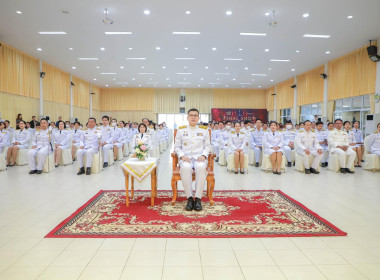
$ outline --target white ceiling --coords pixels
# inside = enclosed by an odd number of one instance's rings
[[[175,87],[193,87],[210,88],[212,82],[216,88],[257,88],[261,86],[265,88],[306,71],[367,44],[368,40],[380,38],[380,0],[285,0],[281,1],[269,0],[202,0],[183,1],[179,0],[102,0],[67,0],[63,1],[43,0],[0,0],[0,40],[53,65],[101,87],[121,87],[120,83],[127,82],[127,87]],[[265,12],[276,11],[277,27],[271,28],[268,23],[273,15],[265,16]],[[331,35],[330,39],[302,38],[306,33]],[[114,20],[114,25],[104,25],[104,7],[109,9],[108,17]],[[68,35],[39,35],[38,31],[64,31]],[[173,35],[172,31],[198,31],[201,35]],[[130,31],[133,35],[105,35],[105,31]],[[267,37],[241,36],[240,32],[266,33]],[[78,57],[97,57],[99,61],[79,61]],[[270,62],[270,59],[289,59],[291,62]],[[147,60],[126,60],[127,57],[145,57]],[[196,60],[175,60],[175,57],[192,57]],[[241,58],[243,61],[224,61],[224,58]],[[105,72],[113,72],[117,75],[100,75]],[[252,74],[267,74],[266,77],[252,76]],[[302,18],[304,13],[310,13],[309,18]],[[151,11],[150,15],[143,14],[146,9]],[[225,15],[227,10],[233,11],[230,16]],[[191,75],[178,75],[185,72],[192,73]],[[137,73],[155,73],[151,75],[142,75]],[[229,73],[229,75],[219,75],[215,73]],[[16,14],[17,9],[23,14]],[[62,13],[65,9],[69,14]],[[189,15],[184,13],[190,11]]]

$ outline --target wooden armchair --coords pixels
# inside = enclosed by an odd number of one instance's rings
[[[207,196],[209,199],[211,207],[212,206],[214,205],[213,194],[213,192],[215,184],[214,171],[213,173],[214,165],[214,160],[215,154],[211,153],[208,156],[208,162],[206,170],[207,174],[206,178],[207,184]],[[177,198],[177,182],[182,179],[181,178],[180,173],[180,168],[178,162],[178,157],[177,155],[175,152],[171,153],[173,163],[172,168],[173,169],[172,174],[171,184],[173,193],[173,196],[171,204],[174,206]],[[193,182],[195,179],[195,171],[193,170],[192,177]],[[177,130],[174,130],[174,142],[176,136]]]

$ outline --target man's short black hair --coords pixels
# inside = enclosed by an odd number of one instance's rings
[[[343,123],[342,119],[336,119],[334,122],[334,124],[339,121]]]
[[[307,120],[303,123],[306,124],[307,122],[311,123],[311,121],[309,120]]]
[[[79,121],[75,121],[74,124],[75,125],[76,124],[80,125],[80,122]]]
[[[288,123],[292,124],[292,121],[290,120],[286,120],[286,124],[290,124]]]
[[[321,124],[323,125],[323,122],[321,121],[320,121],[316,122],[316,124],[317,126]]]
[[[105,115],[105,116],[102,117],[102,121],[105,117],[109,122],[109,117]]]
[[[187,113],[189,114],[190,112],[195,111],[199,114],[197,115],[201,114],[198,112],[200,111],[194,108],[190,108],[192,109],[189,109]]]
[[[87,120],[90,120],[91,119],[95,121],[96,124],[96,119],[97,118],[91,117]],[[104,116],[108,118],[108,120],[110,119],[106,116]],[[104,117],[103,116],[103,118],[104,118]]]

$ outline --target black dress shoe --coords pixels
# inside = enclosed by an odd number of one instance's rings
[[[236,171],[235,170],[235,174],[238,174],[240,172]]]
[[[305,174],[310,174],[311,172],[311,170],[309,169],[305,169]]]
[[[36,174],[42,174],[42,170],[38,170],[37,169]]]
[[[281,171],[277,171],[277,175],[281,175]]]
[[[345,168],[346,173],[349,173],[352,174],[356,172],[350,170],[349,168]]]
[[[104,168],[108,167],[108,163],[106,161],[103,165],[103,169]]]
[[[55,168],[58,168],[59,165],[55,165]]]
[[[240,171],[241,175],[242,174],[246,173],[244,171]]]
[[[326,166],[324,162],[323,164],[322,162],[321,167],[325,167]]]
[[[313,168],[310,168],[310,172],[314,174],[319,174],[320,172]]]
[[[273,174],[277,174],[277,171],[273,171]]]
[[[201,199],[199,198],[195,198],[195,203],[194,210],[197,211],[201,211],[202,209]]]
[[[295,166],[295,162],[293,162],[293,166]]]
[[[259,167],[259,163],[257,162],[256,161],[255,167]]]
[[[218,156],[215,160],[215,162],[218,162],[219,161],[219,157]]]
[[[77,175],[81,175],[85,173],[84,167],[81,167],[78,173],[77,174]]]
[[[288,162],[287,167],[291,167],[292,165],[292,163],[290,162]]]
[[[340,171],[340,173],[345,174],[346,174],[346,169],[345,168],[341,168]]]
[[[329,166],[328,165],[328,162],[325,162],[325,167]]]
[[[86,175],[91,175],[91,169],[92,168],[88,167],[86,169]]]
[[[30,174],[34,174],[37,173],[37,170],[32,170],[28,173]]]
[[[188,200],[185,210],[188,211],[192,211],[194,208],[194,199],[191,197],[189,197]]]

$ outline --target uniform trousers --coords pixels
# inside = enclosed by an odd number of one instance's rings
[[[253,149],[255,153],[255,162],[258,163],[259,163],[260,159],[260,154],[261,156],[262,149],[257,147],[254,147]]]
[[[303,150],[299,151],[299,155],[303,156],[302,157],[302,159],[305,169],[310,169],[310,166],[309,156],[311,156],[313,157],[313,161],[311,165],[311,168],[317,170],[323,156],[323,152],[322,154],[318,154],[317,150],[313,149],[309,149],[310,153],[310,155],[307,155]]]
[[[195,159],[191,158],[190,162],[180,161],[180,174],[184,190],[187,198],[193,197],[192,180],[192,170],[194,167],[195,173],[195,197],[201,199],[202,197],[207,175],[206,169],[207,165],[207,161],[199,162]]]
[[[48,155],[50,149],[48,148],[50,147],[43,147],[39,148],[31,149],[28,151],[28,158],[30,170],[42,170],[45,162],[45,160]],[[38,159],[38,163],[37,165],[37,160],[35,159]]]
[[[123,143],[113,143],[113,146],[117,146],[119,149],[122,148]]]
[[[378,150],[373,150],[372,149],[371,154],[375,154],[380,157],[380,151]]]
[[[228,158],[229,152],[229,147],[225,145],[220,148],[224,151],[225,155],[225,159],[227,162]]]
[[[216,157],[219,157],[219,143],[215,143],[213,144],[212,144],[214,151],[216,155]]]
[[[103,159],[104,163],[108,163],[109,159],[109,151],[113,149],[113,144],[106,144],[103,146],[103,150],[104,154],[103,157],[104,157]]]
[[[88,147],[89,148],[79,149],[78,148],[77,155],[78,164],[80,168],[84,167],[83,160],[84,155],[86,155],[86,168],[90,168],[92,165],[93,154],[95,154],[99,152],[97,151],[99,150]]]
[[[349,148],[345,151],[339,148],[336,148],[331,150],[331,152],[338,155],[339,163],[341,168],[350,168],[355,160],[356,154],[351,148]]]
[[[283,148],[284,154],[288,162],[291,162],[291,151],[292,151],[291,147],[287,146],[283,146]]]

